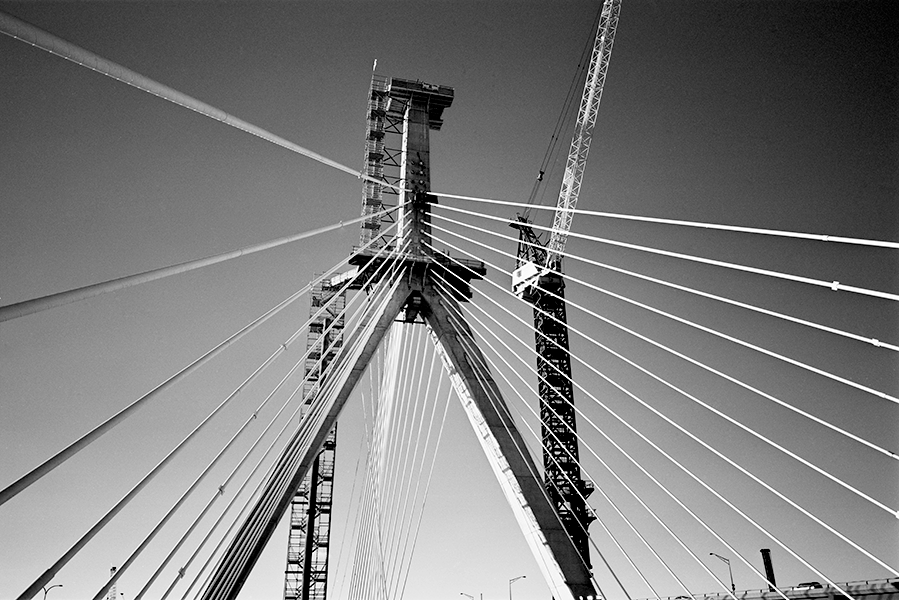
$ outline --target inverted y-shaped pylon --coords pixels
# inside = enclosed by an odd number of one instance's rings
[[[356,266],[370,296],[356,329],[348,336],[333,362],[334,367],[286,449],[279,458],[258,501],[228,547],[203,595],[204,600],[234,600],[321,448],[345,404],[389,328],[398,317],[407,323],[424,321],[434,343],[494,473],[556,600],[597,597],[588,564],[578,553],[544,487],[536,467],[458,304],[471,298],[470,282],[486,274],[483,262],[451,260],[430,247],[430,204],[436,201],[430,194],[429,130],[440,128],[443,109],[453,102],[452,88],[391,78],[386,110],[403,116],[403,130],[400,203],[404,205],[395,247],[405,249],[384,254],[366,253],[355,255],[350,262]],[[385,274],[377,278],[370,277],[375,272]]]

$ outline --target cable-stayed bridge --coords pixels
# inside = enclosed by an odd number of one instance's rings
[[[677,595],[685,592],[653,555],[649,545],[665,559],[690,592],[705,591],[718,585],[648,512],[642,512],[598,460],[619,461],[643,499],[701,560],[708,560],[708,550],[730,555],[741,587],[765,587],[713,534],[668,500],[609,441],[585,423],[592,422],[667,485],[751,563],[758,563],[758,547],[772,547],[782,583],[785,569],[794,582],[820,578],[715,498],[716,492],[763,524],[812,565],[829,564],[822,572],[840,579],[887,577],[891,573],[806,518],[600,377],[598,370],[887,564],[895,565],[895,516],[859,493],[895,510],[895,460],[855,439],[847,439],[846,432],[891,452],[895,447],[895,403],[858,386],[895,396],[895,311],[889,299],[831,290],[828,286],[777,280],[714,265],[698,265],[691,271],[674,257],[642,258],[650,254],[599,242],[597,237],[895,294],[892,249],[627,221],[581,213],[576,219],[567,263],[569,301],[588,310],[571,319],[578,406],[585,414],[581,420],[584,471],[614,498],[638,529],[649,532],[647,546],[635,537],[625,539],[629,527],[595,494],[591,504],[607,521],[636,564],[647,570],[647,578],[663,595]],[[65,205],[61,199],[52,204],[5,202],[19,227],[32,234],[41,228],[53,232],[43,250],[47,262],[38,262],[42,254],[26,244],[3,252],[34,280],[38,291],[27,294],[1,291],[4,304],[210,254],[273,238],[255,219],[259,218],[247,197],[275,188],[276,160],[286,169],[297,169],[295,157],[283,158],[283,150],[272,151],[272,159],[252,159],[258,167],[228,183],[245,191],[237,200],[234,189],[218,197],[206,190],[202,201],[165,203],[162,199],[200,174],[205,163],[214,163],[200,176],[203,186],[214,189],[251,151],[230,149],[244,134],[229,132],[226,138],[200,151],[193,136],[183,134],[188,121],[183,110],[167,105],[164,118],[148,124],[150,111],[161,111],[158,101],[131,90],[113,92],[122,86],[5,39],[20,61],[57,61],[17,78],[23,89],[40,84],[33,73],[73,69],[77,74],[62,77],[91,77],[90,86],[104,86],[81,96],[82,105],[71,97],[82,84],[33,92],[17,109],[33,128],[33,135],[19,136],[9,147],[17,148],[32,170],[8,171],[15,193],[36,194],[46,201],[48,193],[82,195],[96,190],[106,171],[107,180],[118,181],[120,169],[133,168],[129,189],[123,181],[97,193],[103,198]],[[299,253],[277,267],[261,258],[249,270],[256,273],[222,271],[201,279],[201,272],[186,276],[179,289],[176,278],[3,324],[4,368],[10,368],[3,404],[11,406],[4,437],[10,440],[11,467],[4,486],[98,423],[142,395],[227,336],[312,279],[311,271],[298,280],[296,269],[325,270],[345,255],[357,234],[356,224],[341,246],[329,250],[314,248]],[[867,122],[864,112],[846,110],[843,120],[825,127],[840,134],[840,151],[828,148],[830,137],[821,137],[810,156],[839,174],[815,168],[824,181],[812,181],[799,155],[791,163],[786,160],[805,146],[792,138],[807,139],[790,129],[764,93],[754,100],[769,110],[748,113],[742,126],[774,120],[782,137],[725,139],[717,131],[687,119],[667,124],[684,137],[678,143],[705,132],[706,150],[694,148],[683,163],[660,163],[647,159],[666,154],[666,146],[656,139],[643,156],[641,175],[623,197],[631,201],[651,189],[644,179],[658,178],[673,188],[663,193],[681,211],[622,210],[618,212],[894,241],[890,209],[876,200],[885,193],[879,187],[877,157],[853,146],[848,130]],[[159,398],[160,409],[140,411],[141,424],[123,426],[2,508],[10,513],[4,524],[28,558],[20,579],[2,592],[14,597],[75,541],[138,480],[308,318],[308,303],[296,309],[280,328],[273,319],[270,338],[254,340],[249,334],[233,351],[235,362],[210,362],[206,378],[192,383],[194,375]],[[488,269],[487,281],[476,285],[476,302],[464,305],[497,381],[520,422],[532,453],[539,455],[539,441],[524,424],[539,428],[531,390],[537,381],[529,367],[535,358],[529,353],[530,333],[520,320],[529,318],[527,306],[516,305],[508,291],[508,273],[514,263],[514,242],[506,225],[518,207],[443,198],[433,209],[433,240],[459,258],[484,260]],[[251,388],[240,391],[229,425],[217,423],[198,458],[179,458],[170,488],[150,487],[92,543],[100,553],[76,559],[55,580],[72,588],[73,569],[77,572],[94,568],[104,577],[110,564],[120,564],[265,396],[289,365],[247,402]],[[496,484],[469,472],[478,458],[470,435],[439,454],[457,478],[455,485],[431,492],[425,514],[445,523],[453,513],[461,513],[454,523],[468,521],[482,524],[456,544],[448,544],[460,524],[437,530],[428,555],[427,535],[420,536],[410,575],[413,587],[416,569],[435,569],[443,578],[459,564],[457,556],[489,544],[501,528],[483,519],[490,513],[490,492],[483,491]],[[343,191],[345,175],[313,167],[310,177],[292,182],[291,208],[281,215],[290,225],[312,218],[316,206],[324,218],[313,225],[330,225],[337,206],[352,205],[345,214],[358,214],[359,181],[350,180],[348,192]],[[461,84],[455,83],[458,99],[447,113],[445,129],[434,135],[433,191],[488,199],[521,200],[527,191],[517,195],[497,189],[483,194],[440,146],[459,121],[475,110],[489,112],[488,106],[470,107],[457,118],[465,93]],[[734,200],[697,198],[716,218],[701,218],[687,206],[677,186],[685,184],[673,166],[695,173],[708,172],[704,183],[691,188],[688,195],[699,196],[718,179],[731,180],[722,164],[736,170],[741,159],[751,162],[740,173],[747,179],[730,191],[755,199],[756,206]],[[596,262],[857,334],[863,341],[732,305],[721,308],[709,298],[643,279],[635,284],[632,275],[602,269]],[[118,243],[119,250],[98,251],[88,263],[101,262],[102,255],[124,253],[124,247],[137,250],[125,258],[133,262],[114,273],[94,272],[100,265],[66,263],[73,238],[90,247]],[[136,563],[131,572],[143,571],[140,581],[122,576],[127,588],[136,594],[228,473],[211,474],[209,487],[177,534],[162,533],[168,546],[161,553],[148,550],[156,564],[145,568]],[[653,595],[608,538],[593,524],[593,540],[636,597]],[[468,164],[498,162],[488,173],[501,173],[504,159],[488,129],[473,131],[463,145],[468,147]],[[762,191],[770,193],[773,182],[785,189],[786,171],[818,193],[813,198],[760,198]],[[694,396],[696,402],[655,378],[647,385],[646,374],[615,360],[594,345],[594,340],[636,360],[638,365]],[[413,336],[406,342],[411,357],[399,372],[428,372],[432,357],[414,348],[428,346]],[[503,593],[506,580],[520,574],[517,561],[497,562],[496,553],[484,559]],[[633,146],[610,148],[590,167],[614,173]],[[652,441],[709,484],[710,490],[687,483],[692,478],[672,462],[660,460],[648,443]],[[720,383],[709,367],[783,402],[792,404],[818,420],[813,421],[734,381]],[[602,318],[619,323],[701,363],[703,367],[633,336]],[[286,137],[317,150],[301,133],[314,122],[316,109],[295,108],[308,123]],[[622,594],[596,557],[593,560],[597,578],[609,597]],[[377,419],[358,421],[358,435],[351,434],[341,449],[361,440],[364,447]],[[606,210],[605,194],[615,195],[616,184],[595,187],[596,201],[585,205],[586,210]],[[165,143],[154,142],[166,151],[151,154],[147,142],[150,130],[172,127]],[[453,576],[438,586],[440,594],[457,597],[459,591],[477,592],[475,588],[454,589],[468,581]],[[596,290],[600,287],[677,316],[681,322]],[[356,403],[373,415],[378,376]],[[826,175],[843,182],[864,176],[855,190],[828,190]],[[147,238],[135,233],[164,212],[175,212]],[[523,569],[531,576],[515,585],[516,594],[527,594],[540,571],[532,565]],[[344,164],[357,165],[360,141],[357,138],[346,159],[339,153],[324,153]],[[636,432],[621,423],[594,402],[594,398],[634,421]],[[40,104],[57,102],[69,111],[56,116],[38,111]],[[84,169],[100,151],[116,167]],[[746,427],[811,463],[802,464],[748,431]],[[190,121],[206,132],[225,127],[189,114]],[[695,87],[676,89],[699,104],[710,102]],[[36,149],[59,158],[58,172],[36,167],[48,158]],[[146,102],[124,117],[113,102]],[[324,180],[318,197],[305,186],[317,172]],[[741,158],[730,162],[714,163],[716,156],[728,148]],[[113,118],[123,124],[114,131],[96,132],[102,122]],[[790,93],[807,99],[808,90],[792,79]],[[741,96],[725,117],[736,118],[742,105],[751,101]],[[737,338],[736,342],[699,330],[690,322]],[[743,76],[756,85],[768,78],[749,69]],[[155,204],[145,204],[147,193],[166,185]],[[198,238],[208,234],[217,246],[197,249]],[[459,493],[438,509],[434,499],[441,494]],[[354,582],[349,578],[336,592],[352,596]],[[785,365],[782,356],[825,372],[812,373],[801,365]],[[347,539],[352,540],[355,517],[345,517]],[[506,129],[534,126],[532,121],[499,124]],[[153,169],[154,161],[170,175],[163,183]],[[724,417],[707,418],[708,409],[697,400],[721,411]],[[217,213],[232,212],[236,215],[229,228]],[[161,81],[172,82],[160,72],[137,69]],[[726,32],[728,18],[744,18],[751,15],[718,15]],[[354,562],[352,544],[347,543],[344,564]],[[175,561],[164,579],[170,579],[186,556]],[[214,160],[211,154],[235,152],[230,160]],[[810,468],[824,470],[844,482],[844,486]],[[385,524],[394,525],[397,512],[385,512]],[[306,227],[278,229],[276,235],[288,235]],[[306,258],[319,252],[332,258],[329,262]],[[325,84],[317,80],[303,81],[304,90]],[[799,123],[812,128],[816,110]],[[386,541],[390,552],[411,547]],[[191,89],[192,94],[221,105],[215,98]],[[436,426],[431,437],[450,443]],[[519,75],[530,86],[537,73]],[[640,111],[630,117],[651,120],[652,115]],[[351,458],[345,468],[350,482],[354,471]],[[252,110],[228,111],[246,117],[256,114]],[[167,246],[186,245],[166,257]],[[877,131],[865,140],[877,148]],[[133,207],[137,215],[122,214],[122,206]],[[622,66],[627,79],[640,77]],[[253,152],[269,152],[260,141]],[[410,381],[426,389],[426,378]],[[744,344],[753,344],[770,352],[767,355]],[[679,147],[666,137],[673,155]],[[510,537],[519,535],[509,519]],[[441,388],[434,368],[433,388]],[[394,578],[401,564],[384,576]],[[285,364],[302,357],[302,348]],[[89,117],[86,107],[100,103]],[[422,414],[405,413],[410,422]],[[117,144],[127,138],[129,151]],[[853,386],[833,379],[839,377],[855,383]],[[239,306],[242,314],[225,314]],[[437,424],[441,418],[439,409],[433,412]],[[283,557],[274,570],[283,571]],[[721,565],[707,562],[712,572]],[[395,480],[389,487],[403,489]],[[545,588],[534,590],[545,598]]]

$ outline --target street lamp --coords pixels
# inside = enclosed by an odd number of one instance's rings
[[[728,567],[731,585],[732,593],[735,594],[735,587],[732,572],[731,565],[729,559],[710,551],[710,555],[714,556],[726,563]]]
[[[520,579],[526,578],[526,574],[521,576],[515,577],[509,580],[509,600],[512,600],[512,583]]]
[[[463,592],[464,593],[460,593],[460,595],[465,596],[470,600],[474,600],[474,596]]]
[[[58,587],[63,587],[63,584],[56,584],[49,587],[50,588],[44,587],[42,588],[44,592],[44,597],[43,595],[44,600],[46,600],[47,595],[51,589]]]

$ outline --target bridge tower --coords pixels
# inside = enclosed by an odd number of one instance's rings
[[[370,247],[350,258],[369,298],[355,329],[349,334],[332,359],[334,367],[312,399],[318,408],[307,412],[264,485],[263,493],[230,543],[203,594],[203,600],[235,600],[245,580],[306,476],[312,471],[342,409],[383,338],[396,319],[426,325],[447,372],[492,469],[555,598],[571,600],[598,597],[588,564],[583,560],[542,480],[459,305],[472,297],[470,282],[482,278],[487,271],[480,261],[452,259],[431,246],[430,205],[437,200],[430,193],[430,131],[441,128],[443,111],[452,104],[454,92],[450,87],[394,78],[387,82],[375,118],[394,119],[402,126],[399,203],[402,207],[394,244],[388,244],[386,253]],[[374,214],[379,205],[369,193],[382,191],[367,187],[362,214]],[[369,230],[381,227],[373,218]]]

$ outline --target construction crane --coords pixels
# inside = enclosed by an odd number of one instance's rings
[[[590,563],[588,527],[595,517],[585,500],[593,492],[593,484],[582,479],[579,460],[562,266],[562,258],[578,197],[607,72],[622,0],[605,0],[602,10],[553,223],[548,242],[544,245],[534,231],[529,217],[520,215],[511,225],[519,231],[517,263],[512,275],[513,292],[533,305],[538,370],[545,487],[557,510],[566,529],[589,569]]]

